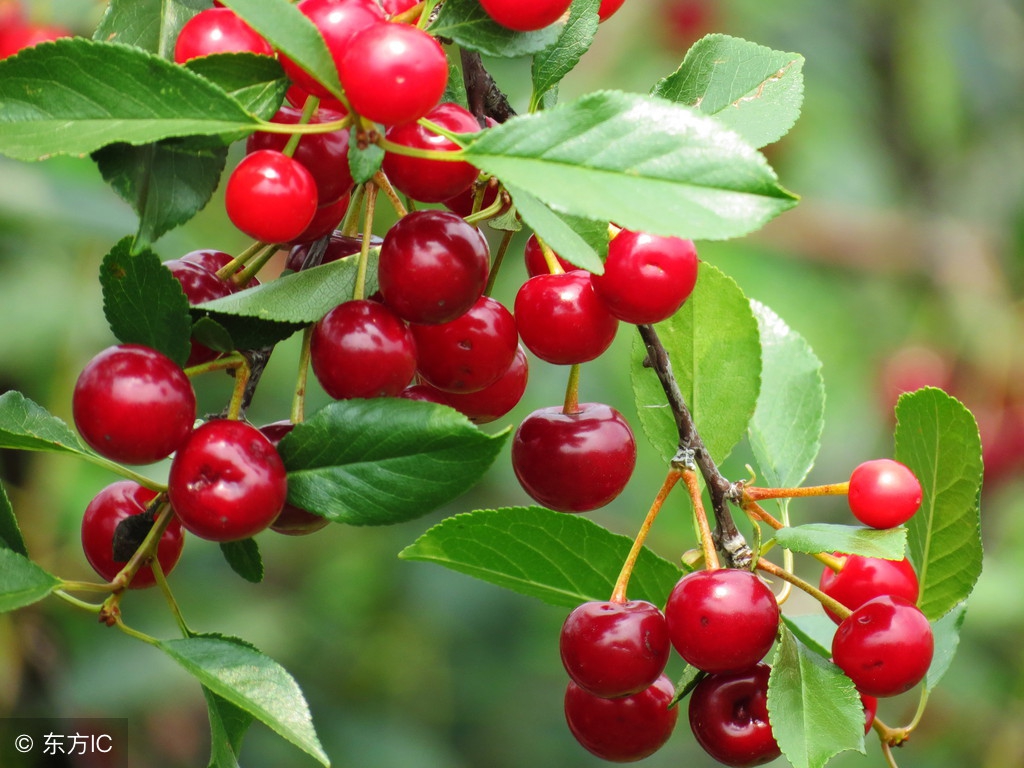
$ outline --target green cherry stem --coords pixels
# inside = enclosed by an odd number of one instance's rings
[[[361,211],[365,197],[366,189],[368,185],[364,183],[357,186],[355,191],[352,195],[349,206],[341,223],[339,228],[343,236],[352,237],[358,232],[359,214]]]
[[[703,502],[702,491],[696,471],[692,469],[683,469],[682,478],[687,487],[692,504],[695,520],[699,531],[701,548],[705,563],[705,569],[711,571],[720,569],[721,565],[715,545],[707,514]]]
[[[498,273],[500,269],[513,237],[515,233],[510,230],[506,230],[503,235],[500,243],[490,268],[490,271],[483,295],[489,296],[492,294]]]
[[[255,241],[240,254],[225,265],[216,272],[217,277],[223,280],[231,279],[239,269],[247,263],[259,252],[266,247],[266,243]]]
[[[62,580],[60,588],[62,590],[77,592],[95,592],[108,593],[112,591],[113,587],[111,583],[101,583],[71,580]]]
[[[537,241],[540,247],[550,274],[564,274],[565,270],[559,262],[557,256],[547,243],[538,237]]]
[[[309,325],[304,329],[297,376],[290,414],[290,419],[293,424],[301,423],[304,419],[305,397],[306,393],[311,352],[311,343],[313,326]]]
[[[73,596],[61,589],[53,591],[54,595],[77,608],[84,610],[91,613],[98,614],[102,608],[102,604],[91,603]]]
[[[787,570],[778,566],[762,557],[758,559],[756,566],[758,570],[764,571],[782,580],[790,583],[813,597],[823,605],[842,619],[848,618],[852,611],[814,586]]]
[[[434,150],[411,147],[390,141],[379,134],[374,141],[387,152],[421,159],[451,162],[466,162],[464,152],[460,150]],[[447,131],[438,127],[438,132],[448,135]]]
[[[306,98],[298,124],[303,125],[309,124],[317,110],[319,103],[319,98],[311,95]],[[293,133],[289,138],[282,150],[283,154],[289,157],[292,157],[298,146],[303,134],[299,133]]]
[[[786,524],[776,519],[761,506],[757,503],[752,501],[742,503],[742,509],[747,512],[750,517],[765,523],[777,531],[788,526]],[[822,552],[820,553],[811,553],[814,558],[834,571],[838,572],[842,568],[843,562],[841,559],[827,553]]]
[[[241,417],[241,413],[247,387],[251,374],[251,366],[244,356],[240,355],[240,363],[234,368],[235,384],[227,411],[226,418],[233,420],[239,420]]]
[[[232,276],[231,280],[241,287],[246,286],[251,279],[264,267],[275,254],[278,249],[277,244],[265,244],[263,248],[243,269]]]
[[[418,2],[410,8],[402,12],[391,17],[389,21],[393,23],[400,23],[411,24],[419,20],[422,15],[425,6],[425,2]]]
[[[244,358],[242,354],[237,351],[211,361],[184,369],[185,375],[191,378],[203,374],[216,371],[229,370],[238,367],[244,362]]]
[[[352,118],[349,114],[343,118],[335,121],[323,123],[295,124],[284,124],[261,120],[258,121],[256,130],[264,133],[287,134],[314,134],[329,133],[345,129],[352,123]]]
[[[757,502],[769,499],[799,498],[832,495],[847,495],[849,487],[849,481],[825,485],[790,488],[774,488],[744,487],[742,501],[749,500]]]
[[[169,607],[184,637],[191,637],[194,633],[189,629],[178,604],[171,590],[158,559],[154,557],[150,564],[155,580]]]
[[[366,203],[361,244],[353,295],[353,300],[362,300],[365,296],[365,285],[368,266],[371,236],[377,197],[379,187],[375,184],[369,184],[365,193]]]
[[[100,456],[89,451],[84,451],[79,454],[86,460],[93,464],[133,481],[146,488],[158,492],[167,491],[167,486],[142,475],[133,470],[113,461]]]
[[[472,224],[493,218],[501,213],[505,206],[505,201],[499,196],[496,201],[486,208],[477,211],[465,217],[466,222]]]
[[[399,218],[404,217],[408,212],[407,208],[402,202],[397,193],[383,172],[379,171],[374,174],[373,181],[387,196]]]
[[[568,414],[574,414],[579,412],[579,404],[578,391],[580,375],[580,364],[573,364],[570,369],[563,408],[563,413]]]

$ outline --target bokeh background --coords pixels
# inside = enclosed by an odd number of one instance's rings
[[[903,768],[1024,767],[1024,666],[1022,658],[1024,555],[1024,333],[1024,7],[1015,0],[832,0],[627,0],[562,90],[563,98],[604,87],[643,92],[676,67],[692,41],[713,30],[806,55],[804,116],[789,136],[767,151],[786,186],[804,196],[798,208],[742,242],[700,243],[701,257],[734,277],[749,296],[768,304],[808,340],[823,362],[828,397],[826,431],[811,482],[839,481],[861,460],[891,454],[894,394],[924,384],[941,385],[967,403],[981,423],[987,469],[982,504],[985,568],[970,605],[959,654],[910,744],[896,755]],[[306,691],[323,744],[338,768],[579,768],[603,764],[576,745],[564,725],[557,637],[565,612],[427,564],[397,561],[396,553],[446,514],[528,501],[511,474],[506,453],[480,486],[454,504],[414,522],[383,529],[330,528],[307,538],[260,536],[268,576],[262,585],[245,584],[226,567],[216,546],[191,539],[171,583],[192,627],[245,637],[290,669]],[[134,217],[83,159],[20,165],[0,158],[0,388],[17,388],[70,421],[70,392],[81,365],[113,340],[103,320],[97,276],[99,261],[116,239],[135,230]],[[169,768],[206,765],[209,735],[199,686],[162,656],[61,603],[52,601],[0,618],[0,715],[118,718],[117,743],[124,765]],[[65,578],[91,576],[77,541],[81,513],[91,496],[114,478],[65,457],[3,453],[0,469],[34,557]],[[200,247],[239,252],[247,243],[227,222],[218,196],[194,222],[157,242],[165,260]],[[640,467],[622,497],[592,517],[616,531],[633,534],[660,482],[662,467],[642,438]],[[609,402],[635,419],[627,372],[628,328],[605,357],[584,367],[581,398]],[[258,424],[286,417],[297,344],[292,339],[277,350],[249,416]],[[248,768],[315,765],[312,761],[258,724],[247,735],[241,763]],[[28,13],[90,35],[104,4],[90,0],[25,2]],[[561,399],[566,372],[536,364],[526,398],[495,430]],[[676,499],[659,521],[651,544],[670,559],[693,545],[684,501]],[[175,627],[158,594],[132,594],[124,605],[129,623],[153,634],[174,637]],[[645,762],[650,766],[712,766],[682,723],[667,747]],[[494,73],[520,109],[527,99],[526,61],[495,63]],[[816,500],[791,507],[796,520],[847,520],[842,500]],[[229,395],[229,379],[200,382],[201,409],[218,410]],[[881,713],[892,724],[909,721],[917,699],[884,701]],[[496,294],[509,303],[525,272],[512,257]],[[846,753],[833,766],[883,765],[870,738],[867,757]],[[728,475],[744,477],[743,448],[724,467]]]

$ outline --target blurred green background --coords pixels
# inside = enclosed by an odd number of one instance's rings
[[[800,207],[743,242],[699,244],[701,256],[734,277],[749,296],[769,305],[806,337],[823,362],[828,396],[826,430],[812,482],[840,481],[864,459],[891,454],[892,393],[923,384],[941,384],[971,407],[981,423],[987,468],[982,514],[987,564],[971,603],[959,653],[911,743],[897,755],[902,768],[1024,767],[1023,599],[1024,341],[1024,109],[1024,8],[1012,0],[833,0],[627,0],[562,90],[563,98],[604,87],[644,92],[677,66],[691,41],[712,30],[806,55],[804,114],[793,133],[767,152],[786,186],[804,196]],[[564,725],[557,634],[565,613],[429,564],[398,562],[396,553],[445,515],[476,508],[526,503],[504,455],[479,487],[452,505],[412,523],[384,529],[331,528],[307,538],[260,537],[268,574],[263,585],[248,585],[227,569],[216,546],[191,539],[171,583],[192,627],[245,637],[288,668],[306,691],[323,744],[338,768],[573,768],[603,764],[576,745]],[[103,319],[97,275],[100,258],[136,221],[87,161],[61,160],[29,165],[0,160],[0,387],[20,389],[70,422],[70,391],[83,363],[113,341]],[[54,600],[0,619],[0,714],[127,718],[117,741],[126,766],[205,766],[209,739],[199,686],[160,655]],[[0,468],[34,557],[62,577],[90,577],[77,540],[81,513],[91,496],[114,478],[63,457],[3,454]],[[612,351],[584,368],[581,398],[610,402],[635,420],[627,372],[628,329],[623,327]],[[592,518],[632,536],[660,483],[663,468],[644,442],[638,470],[623,496]],[[195,221],[156,244],[165,260],[203,246],[238,252],[247,243],[226,221],[219,197]],[[297,347],[295,338],[278,348],[249,416],[260,424],[286,417]],[[247,768],[315,765],[311,760],[257,724],[247,736],[241,762]],[[535,363],[527,397],[495,430],[562,398],[565,372]],[[41,21],[59,21],[89,35],[103,6],[87,0],[55,0],[25,5]],[[169,638],[176,630],[158,594],[131,594],[124,604],[129,624]],[[681,496],[660,519],[651,544],[670,559],[693,544]],[[674,738],[646,766],[712,766],[681,723]],[[526,61],[494,63],[494,73],[520,109],[527,99]],[[847,521],[842,500],[794,504],[794,519]],[[219,410],[231,391],[229,379],[200,382],[200,409]],[[910,720],[917,700],[884,701],[880,714],[892,725]],[[508,304],[525,272],[512,257],[496,294]],[[883,765],[870,737],[867,757],[846,753],[832,766]],[[724,467],[728,476],[745,477],[742,448]]]

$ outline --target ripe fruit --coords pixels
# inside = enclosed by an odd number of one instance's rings
[[[917,607],[902,597],[881,596],[864,603],[840,624],[832,641],[833,660],[853,682],[861,693],[880,698],[894,696],[909,690],[922,680],[928,671],[934,651],[933,635],[928,620]]]
[[[450,322],[468,311],[482,294],[489,272],[489,249],[486,241],[478,229],[451,212],[438,210],[419,210],[404,216],[387,232],[381,245],[378,272],[380,290],[386,304],[400,317],[412,323],[437,324]]]
[[[598,697],[611,698],[639,693],[654,683],[663,672],[670,653],[670,645],[665,617],[657,607],[647,601],[631,601],[623,603],[594,601],[581,604],[570,613],[563,625],[560,636],[560,651],[563,664],[571,679],[586,691]]]
[[[280,513],[269,528],[276,532],[293,536],[310,534],[327,526],[330,522],[328,519],[291,504],[285,503]],[[281,439],[293,430],[294,424],[290,421],[284,420],[271,423],[259,428],[260,432],[267,438],[276,449]]]
[[[822,591],[848,608],[854,610],[873,598],[884,595],[897,595],[915,604],[919,595],[919,583],[913,567],[907,559],[891,560],[855,555],[838,555],[842,561],[842,568],[837,572],[826,566],[822,574],[819,586]],[[843,619],[826,608],[826,613],[838,624]]]
[[[240,421],[219,419],[207,422],[196,428],[176,454],[171,464],[168,481],[169,499],[183,527],[200,538],[221,542],[245,539],[267,528],[281,512],[287,495],[286,470],[273,445],[257,428]]]
[[[499,24],[515,31],[532,31],[546,27],[558,21],[568,10],[572,0],[480,0],[480,4],[490,17]]]
[[[9,29],[0,29],[0,59],[6,58],[44,42],[48,42],[72,36],[71,31],[60,26],[28,24],[16,22]]]
[[[114,560],[113,540],[118,524],[128,516],[142,514],[156,497],[157,493],[132,481],[124,480],[109,485],[93,498],[87,506],[82,520],[81,537],[84,554],[92,567],[105,581],[111,581],[122,569],[127,561]],[[165,575],[173,570],[183,549],[184,539],[180,522],[172,516],[157,546],[157,558]],[[145,565],[138,570],[128,587],[134,589],[146,588],[155,585],[155,578],[150,565]]]
[[[892,459],[879,459],[865,462],[856,467],[850,477],[848,499],[850,509],[859,521],[874,528],[889,528],[901,525],[912,517],[920,506],[922,499],[922,490],[918,479],[908,467]]]
[[[691,572],[678,581],[668,599],[665,612],[672,644],[684,660],[701,670],[713,673],[741,672],[757,664],[769,650],[777,634],[780,613],[774,594],[757,576],[749,571],[734,569]]]
[[[194,260],[189,262],[182,258],[162,262],[168,269],[179,283],[190,305],[195,305],[226,296],[237,291],[239,287],[230,280],[221,279],[205,265]],[[190,353],[184,367],[190,367],[215,359],[219,353],[193,340]]]
[[[448,76],[448,63],[444,52],[437,40],[419,28],[399,23],[379,23],[365,28],[353,37],[339,65],[339,75],[352,108],[364,118],[387,125],[393,125],[417,120],[425,115],[437,104],[444,93]]]
[[[612,407],[596,403],[581,403],[575,413],[565,413],[561,405],[535,410],[521,422],[513,438],[511,459],[513,468],[522,487],[533,499],[553,510],[569,512],[589,511],[607,504],[620,494],[631,476],[636,462],[636,444],[632,431],[624,417]]]
[[[703,679],[692,692],[689,705],[689,718],[692,732],[700,745],[709,755],[722,764],[739,768],[761,765],[780,756],[781,751],[775,740],[767,712],[767,693],[770,668],[764,664],[758,664],[752,668],[733,673],[713,674]]]
[[[73,413],[75,424],[85,441],[103,457],[128,464],[147,464],[161,460],[177,449],[190,433],[196,416],[196,399],[190,383],[180,367],[160,352],[140,345],[121,345],[108,348],[97,355],[85,366],[76,383],[73,395]]]
[[[458,410],[476,424],[490,423],[504,416],[518,404],[524,394],[528,380],[528,362],[522,346],[518,345],[514,359],[508,369],[497,381],[477,392],[463,393],[446,393],[435,390],[438,394],[443,396],[443,402]]]
[[[311,221],[303,231],[288,243],[292,245],[311,243],[333,232],[345,216],[350,200],[350,196],[346,194],[334,203],[318,206]]]
[[[598,298],[592,286],[589,273],[583,270],[574,270],[560,274],[539,275],[526,281],[518,291],[515,302],[514,311],[521,339],[525,346],[538,357],[549,363],[569,365],[586,362],[599,356],[612,344],[619,321],[610,314]]]
[[[247,52],[261,55],[272,56],[274,51],[268,42],[230,9],[226,8],[210,8],[200,12],[187,21],[182,27],[175,44],[174,59],[176,63],[182,64],[191,59],[218,53],[232,53]]]
[[[612,699],[594,696],[570,680],[565,695],[564,706],[567,723],[572,734],[585,749],[602,759],[615,762],[630,762],[640,760],[652,754],[665,744],[671,735],[678,717],[678,708],[667,708],[674,694],[672,682],[663,674],[654,684],[639,693]]]
[[[294,159],[274,150],[259,150],[245,156],[230,174],[225,191],[225,204],[228,216],[235,226],[249,236],[266,243],[286,243],[300,235],[312,221],[318,206],[318,200],[315,181],[307,169]]]
[[[697,252],[692,241],[674,237],[663,237],[623,229],[610,243],[604,274],[591,277],[595,292],[611,313],[621,320],[635,324],[649,324],[659,322],[673,315],[691,294],[696,283],[698,268]]]
[[[601,1],[598,11],[599,20],[604,21],[620,9],[624,2],[624,0],[601,0]]]
[[[415,342],[407,326],[384,305],[370,300],[348,301],[333,309],[315,325],[311,339],[311,363],[315,376],[328,394],[335,399],[395,397],[409,384],[416,370]]]
[[[526,243],[524,250],[524,259],[527,272],[530,277],[549,274],[550,270],[540,245],[535,234],[531,234]],[[556,253],[556,260],[564,271],[571,271],[577,269],[573,264],[558,257]]]

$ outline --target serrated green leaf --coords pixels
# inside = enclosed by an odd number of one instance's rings
[[[901,527],[883,530],[858,526],[852,526],[821,523],[783,528],[775,532],[775,538],[779,545],[794,551],[810,554],[822,552],[838,552],[894,560],[904,558],[907,535],[906,529]]]
[[[620,226],[650,233],[696,239],[723,239],[747,234],[794,205],[797,199],[779,186],[777,177],[761,154],[715,120],[665,100],[613,91],[589,94],[532,115],[519,116],[479,134],[466,135],[465,159],[511,186],[526,191],[557,211],[595,220],[615,221]]]
[[[0,396],[0,448],[60,453],[86,454],[90,453],[75,433],[62,420],[51,414],[43,407],[16,391],[9,391]]]
[[[206,699],[211,730],[211,755],[209,768],[239,768],[237,757],[245,734],[254,719],[252,715],[227,701],[203,686],[203,692]]]
[[[975,418],[960,402],[939,389],[927,388],[901,396],[896,407],[895,458],[910,468],[921,482],[923,497],[921,508],[907,523],[910,557],[916,568],[921,590],[918,605],[930,620],[938,619],[970,595],[981,572],[983,555],[980,527],[979,499],[982,480],[981,442]]]
[[[755,148],[777,141],[790,130],[799,115],[803,97],[803,57],[798,54],[781,52],[737,38],[721,34],[711,34],[691,46],[678,70],[661,81],[652,89],[655,95],[690,106],[716,118],[725,125],[738,133]]]
[[[0,548],[0,613],[14,610],[38,602],[60,587],[61,581],[34,563],[25,556],[12,549]]]
[[[608,223],[564,215],[554,211],[531,194],[514,186],[507,188],[519,213],[528,226],[562,258],[577,266],[597,274],[603,274],[603,261],[607,257],[609,238]]]
[[[358,130],[349,132],[349,142],[348,159],[350,171],[355,183],[360,184],[367,182],[380,170],[386,152],[378,145],[374,143],[369,143],[364,146],[359,145]]]
[[[717,462],[724,460],[746,431],[756,405],[760,383],[761,360],[758,327],[747,299],[734,281],[706,262],[702,262],[693,294],[672,318],[654,326],[670,358],[675,377],[707,448]],[[645,434],[667,462],[675,454],[678,442],[676,425],[655,372],[643,365],[647,350],[638,335],[633,346],[631,362],[631,378],[637,409]]]
[[[221,543],[220,547],[226,561],[234,572],[250,583],[261,583],[264,577],[264,566],[257,542],[251,538]]]
[[[967,608],[966,603],[962,603],[932,624],[932,628],[934,643],[934,649],[932,661],[925,679],[925,686],[928,691],[934,690],[951,665],[959,645],[961,631],[966,618]]]
[[[678,705],[680,701],[686,698],[706,675],[708,674],[691,665],[687,664],[676,683],[674,694],[668,705],[669,708]]]
[[[585,601],[608,601],[622,565],[632,545],[631,538],[612,533],[587,518],[537,507],[472,511],[448,518],[429,530],[398,555],[402,559],[432,562],[453,570],[558,606],[574,607]],[[671,590],[682,575],[681,569],[645,548],[641,553],[629,584],[629,598],[663,606]]]
[[[558,22],[540,30],[529,32],[517,32],[501,26],[491,19],[477,0],[446,0],[437,18],[428,30],[433,36],[450,39],[464,48],[491,56],[511,58],[530,55],[546,49],[557,40],[564,22]]]
[[[819,449],[824,423],[825,393],[820,361],[800,334],[796,333],[769,308],[752,300],[751,306],[758,323],[762,356],[761,387],[753,417],[748,431],[751,448],[766,485],[782,488],[798,486],[805,478],[813,465]]]
[[[783,615],[782,619],[800,642],[810,650],[826,659],[832,659],[831,645],[837,626],[826,614],[822,613],[793,616]]]
[[[192,637],[158,642],[157,646],[211,692],[264,723],[280,735],[328,767],[330,762],[319,741],[313,727],[307,703],[298,685],[289,673],[275,661],[248,645],[232,639],[219,637]]]
[[[484,433],[455,411],[444,406],[389,398],[385,399],[340,401],[330,404],[293,429],[278,446],[288,472],[288,502],[334,521],[358,525],[385,525],[415,519],[456,498],[477,482],[492,464],[509,435],[508,430],[494,435]]]
[[[268,120],[275,115],[281,105],[290,83],[278,61],[271,57],[249,53],[222,53],[195,58],[185,63],[186,67],[214,83],[240,103],[244,109],[262,119]]]
[[[533,88],[531,99],[531,111],[535,110],[542,102],[543,97],[557,87],[560,82],[576,65],[592,44],[598,28],[599,19],[597,13],[601,0],[574,0],[570,8],[569,17],[556,42],[534,56],[531,69]]]
[[[177,136],[245,133],[256,127],[256,121],[237,101],[204,78],[158,56],[127,45],[98,43],[82,38],[67,38],[29,48],[0,62],[0,102],[5,103],[0,115],[0,153],[22,160],[37,160],[58,154],[85,155],[111,143],[143,144]]]
[[[858,694],[852,682],[834,665],[799,643],[791,632],[783,629],[782,638],[775,655],[769,680],[768,708],[773,734],[784,755],[795,768],[822,768],[832,756],[847,750],[864,751],[864,710]]]
[[[3,484],[0,482],[0,549],[8,549],[28,558],[27,549],[12,506]]]
[[[203,9],[209,7],[205,0],[111,0],[93,36],[95,41],[119,43],[138,47],[167,59],[173,60],[174,47],[181,29],[185,23]]]
[[[133,254],[131,237],[120,240],[105,257],[101,265],[100,280],[103,292],[104,313],[113,333],[121,342],[139,344],[155,349],[181,365],[188,359],[190,348],[191,320],[188,303],[180,284],[152,250],[144,248]]]

